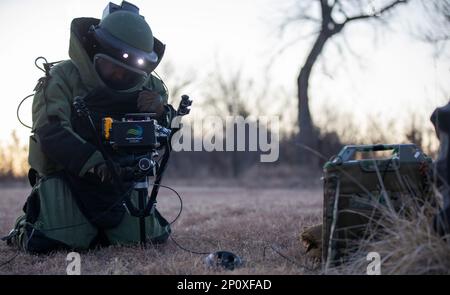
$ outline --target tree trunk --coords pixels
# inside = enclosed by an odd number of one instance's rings
[[[338,23],[335,22],[332,16],[333,9],[337,1],[330,4],[328,0],[321,0],[321,30],[315,41],[313,46],[307,57],[305,63],[301,69],[297,80],[298,92],[298,109],[299,139],[300,143],[307,146],[317,151],[318,145],[318,134],[313,123],[310,112],[309,107],[308,85],[312,69],[315,63],[322,52],[327,41],[334,35],[339,33],[347,23],[355,21],[372,18],[376,17],[389,10],[401,3],[406,3],[408,0],[401,0],[393,1],[388,5],[371,14],[362,14],[351,17],[346,17],[345,21]],[[301,155],[301,160],[307,163],[318,163],[312,160],[317,158],[304,149]]]
[[[326,42],[332,36],[329,32],[322,30],[318,36],[308,56],[304,65],[301,70],[297,80],[298,92],[298,113],[299,135],[299,142],[313,149],[317,149],[318,145],[318,135],[315,129],[310,112],[309,105],[309,99],[308,92],[309,80],[313,66],[323,49]],[[314,158],[311,153],[303,149],[301,158],[302,162],[311,163],[315,163],[318,161],[312,161]]]

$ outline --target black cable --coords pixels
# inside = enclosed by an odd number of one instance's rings
[[[46,74],[46,76],[49,74],[47,70],[45,65],[49,65],[51,66],[58,62],[51,63],[49,64],[46,58],[41,56],[37,58],[36,58],[34,62],[35,66],[40,70]],[[32,129],[32,127],[24,123],[20,118],[19,112],[22,105],[28,98],[34,95],[34,93],[27,96],[20,101],[16,110],[16,114],[17,118],[21,125],[22,125],[27,128]],[[43,59],[44,63],[43,61],[44,68],[40,67],[37,63],[39,59]],[[42,82],[41,78],[38,83],[38,85]],[[35,87],[34,91],[38,90]]]
[[[179,211],[177,215],[169,224],[170,225],[172,225],[178,220],[182,213],[183,209],[183,202],[181,197],[179,193],[174,189],[168,186],[163,185],[159,184],[157,185],[164,188],[170,190],[175,193],[175,194],[178,198],[180,202],[180,207]]]
[[[28,125],[27,125],[24,123],[23,122],[20,118],[19,112],[21,107],[21,106],[25,100],[26,100],[30,97],[34,95],[35,94],[31,94],[22,99],[18,106],[16,111],[16,115],[18,120],[23,126],[27,128],[32,129],[32,127]]]
[[[0,264],[0,268],[8,264],[14,260],[20,253],[20,251],[17,251],[17,253],[11,257],[11,258]]]
[[[196,251],[189,249],[186,248],[180,244],[174,239],[172,234],[169,233],[169,236],[176,246],[182,250],[189,253],[199,255],[208,255],[212,253],[210,252],[204,252]],[[183,208],[183,202],[181,197],[174,189],[167,186],[159,185],[173,191],[178,196],[180,203],[180,209],[178,214],[174,219],[173,221],[169,223],[171,225],[175,223],[181,215]]]
[[[286,255],[282,253],[278,250],[272,245],[268,246],[265,246],[263,250],[263,257],[264,259],[266,255],[266,249],[269,248],[281,257],[292,264],[300,268],[303,268],[309,271],[314,271],[314,269],[309,268],[309,267],[294,260],[290,258]]]
[[[210,252],[204,252],[196,251],[189,249],[186,248],[180,244],[174,239],[172,234],[169,233],[169,236],[176,246],[182,250],[192,254],[201,255],[208,255],[212,253]],[[158,186],[163,187],[172,191],[176,194],[179,199],[180,203],[180,208],[179,212],[172,222],[169,223],[169,225],[173,225],[179,218],[180,217],[183,210],[183,202],[181,197],[177,191],[169,186],[160,185]]]
[[[41,56],[36,58],[34,64],[35,62],[35,66],[43,72],[46,73],[46,70],[44,68],[46,67],[42,68],[37,64],[38,59],[39,60],[42,59],[44,60],[43,64],[48,64],[48,62],[46,58]]]
[[[48,76],[51,68],[55,65],[64,61],[65,60],[54,61],[56,62],[51,62],[49,63],[45,57],[41,56],[40,56],[36,58],[34,64],[35,62],[35,66],[46,74],[46,76]],[[43,68],[42,69],[39,65],[38,67],[37,61],[39,60],[42,59],[44,60],[43,64]]]
[[[176,246],[182,250],[192,254],[201,255],[208,255],[212,253],[210,252],[201,252],[188,249],[182,246],[174,239],[172,235],[169,235],[170,239],[173,241]]]
[[[179,218],[180,217],[183,210],[183,202],[181,197],[177,191],[169,186],[159,185],[159,186],[170,190],[174,192],[177,196],[180,202],[180,209],[177,215],[174,219],[174,220],[169,223],[170,226],[174,224]],[[212,252],[201,252],[188,249],[179,244],[173,237],[169,232],[169,236],[176,246],[182,250],[192,254],[201,255],[207,255],[211,253]]]

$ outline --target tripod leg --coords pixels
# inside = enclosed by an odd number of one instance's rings
[[[145,220],[145,216],[144,211],[146,206],[147,190],[143,189],[142,189],[140,190],[139,191],[139,209],[141,213],[141,216],[139,217],[140,231],[140,239],[141,245],[146,246],[146,235]]]

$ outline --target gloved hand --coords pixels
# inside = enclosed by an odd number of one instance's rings
[[[315,261],[320,261],[322,256],[322,224],[318,224],[304,229],[300,236],[301,241],[306,250],[306,254]]]
[[[158,117],[162,117],[164,113],[164,105],[162,97],[159,93],[152,91],[144,90],[139,93],[139,95],[137,101],[137,107],[140,112],[149,112],[156,113]]]
[[[106,183],[111,184],[114,182],[113,172],[111,171],[106,163],[107,162],[104,162],[99,164],[93,168],[93,173],[99,178],[102,183]],[[119,177],[122,181],[132,181],[134,178],[134,169],[130,167],[120,167],[120,165],[116,163],[113,164],[113,165],[116,172]]]

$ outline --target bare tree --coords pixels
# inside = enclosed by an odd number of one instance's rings
[[[283,28],[293,23],[312,24],[314,28],[313,33],[315,40],[309,52],[297,78],[298,98],[298,122],[300,131],[299,136],[300,142],[313,148],[317,148],[318,140],[318,134],[312,119],[309,107],[309,97],[308,92],[310,76],[313,68],[320,55],[321,55],[326,44],[336,35],[342,32],[342,30],[350,24],[355,22],[377,20],[386,20],[381,16],[385,16],[400,4],[406,3],[410,0],[399,0],[383,1],[383,4],[375,4],[374,1],[368,0],[297,0],[298,13],[293,17],[286,20],[281,26]],[[306,162],[313,157],[305,157]]]
[[[208,74],[208,78],[204,80],[203,91],[203,96],[205,99],[202,106],[207,112],[220,116],[223,120],[227,117],[242,117],[252,124],[255,123],[257,128],[266,128],[256,124],[259,116],[263,116],[273,114],[278,108],[273,101],[279,99],[279,94],[274,93],[271,88],[268,76],[263,76],[264,80],[263,83],[257,83],[253,77],[246,77],[241,65],[234,67],[230,65],[222,66],[216,58],[214,70]],[[255,151],[249,151],[246,147],[246,151],[228,151],[232,175],[236,177],[242,172],[247,169],[256,162],[259,152]],[[250,144],[248,127],[247,125],[244,139],[238,137],[236,122],[234,122],[232,127],[227,125],[227,128],[235,128],[232,137],[228,132],[225,141],[231,140],[235,143],[239,141],[244,141],[247,148]],[[226,158],[221,155],[220,158]]]
[[[205,82],[204,93],[205,100],[203,104],[204,108],[209,109],[211,113],[220,116],[224,119],[228,116],[240,116],[246,118],[251,114],[253,109],[250,103],[251,99],[254,95],[254,80],[245,78],[241,68],[234,69],[230,69],[226,72],[223,71],[217,59],[214,71],[209,74]],[[229,163],[233,177],[237,177],[244,166],[243,157],[235,151],[229,153]],[[234,133],[234,141],[236,142],[238,134]],[[230,141],[230,138],[225,139]]]
[[[250,113],[249,98],[253,84],[253,80],[244,78],[241,69],[229,70],[228,73],[224,73],[219,64],[216,64],[215,69],[209,76],[209,77],[206,81],[204,95],[206,99],[203,105],[217,115],[224,116],[240,116],[247,117]]]

